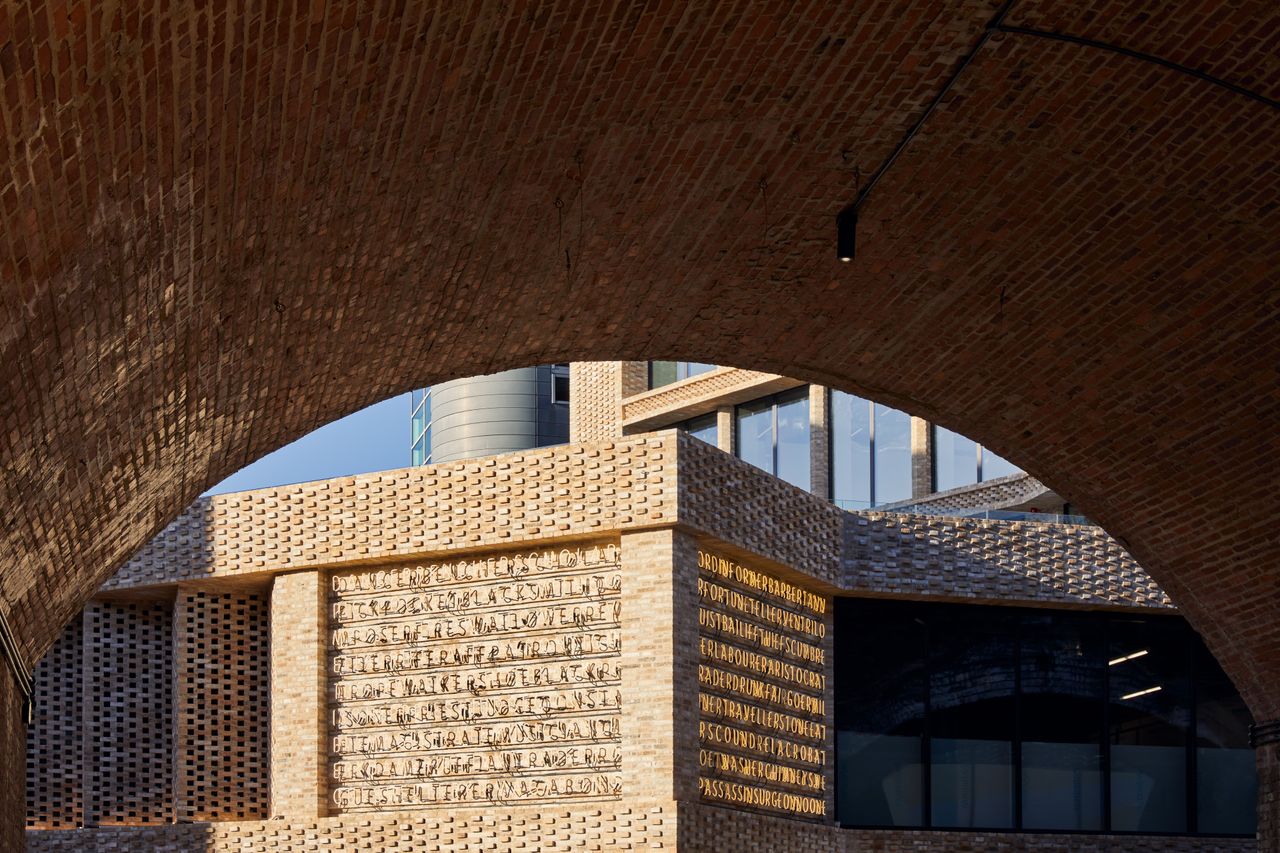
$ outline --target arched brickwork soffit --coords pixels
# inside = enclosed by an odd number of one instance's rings
[[[1264,0],[1212,7],[1120,0],[1090,2],[961,0],[589,6],[567,0],[524,11],[500,4],[360,4],[352,1],[262,7],[10,4],[0,7],[0,105],[8,137],[0,179],[2,293],[0,603],[23,661],[32,662],[95,586],[209,483],[315,427],[391,393],[440,379],[544,361],[682,356],[788,374],[868,394],[969,434],[1051,483],[1124,542],[1190,616],[1262,721],[1280,718],[1278,479],[1280,196],[1280,8]],[[858,199],[856,255],[845,264],[834,257],[836,214]]]

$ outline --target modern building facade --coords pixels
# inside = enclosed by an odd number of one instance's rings
[[[1249,714],[1202,644],[1143,570],[1102,529],[1065,515],[1061,499],[1026,474],[914,417],[791,379],[731,369],[595,362],[573,365],[572,444],[201,499],[117,573],[41,664],[28,759],[30,850],[211,851],[586,849],[789,850],[1255,850]]]
[[[495,374],[449,381],[433,387],[414,391],[411,396],[411,437],[410,464],[418,465],[491,455],[565,443],[568,439],[569,405],[569,364],[551,364],[505,371]]]

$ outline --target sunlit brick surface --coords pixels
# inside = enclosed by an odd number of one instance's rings
[[[861,392],[961,431],[1026,469],[1121,538],[1185,610],[1262,718],[1280,717],[1280,599],[1263,587],[1275,570],[1276,454],[1267,439],[1280,415],[1275,350],[1280,111],[1170,69],[1098,49],[1010,34],[993,35],[860,211],[857,258],[845,265],[833,258],[833,222],[978,42],[998,0],[877,0],[846,7],[821,2],[651,5],[563,1],[542,7],[336,2],[254,7],[18,4],[3,11],[3,218],[0,425],[7,524],[0,531],[0,593],[34,662],[102,581],[210,483],[312,428],[410,386],[552,360],[679,357],[746,367]],[[1060,29],[1160,55],[1276,97],[1275,4],[1019,1],[1006,23]]]

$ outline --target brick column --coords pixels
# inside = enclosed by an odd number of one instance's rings
[[[326,574],[314,570],[279,575],[274,579],[270,604],[271,715],[271,815],[292,818],[311,818],[326,815],[328,737],[327,714],[327,601]]]
[[[1253,728],[1258,777],[1258,800],[1257,804],[1258,826],[1258,853],[1280,853],[1280,719],[1267,724],[1259,724]]]
[[[735,452],[736,433],[734,419],[734,410],[732,406],[723,406],[718,408],[716,412],[717,420],[717,448],[731,454]]]
[[[623,778],[624,797],[659,801],[681,800],[692,802],[697,799],[698,699],[697,670],[697,546],[689,536],[670,529],[625,534],[620,538],[623,579]]]
[[[933,466],[932,461],[933,451],[932,430],[928,421],[912,416],[911,421],[912,485],[912,498],[925,497],[933,492]]]
[[[810,424],[810,492],[824,499],[830,499],[830,452],[828,388],[812,383],[809,388]]]
[[[26,849],[25,831],[26,805],[26,727],[22,692],[14,675],[7,662],[0,662],[0,755],[3,759],[4,778],[8,779],[0,793],[0,850],[21,851]]]

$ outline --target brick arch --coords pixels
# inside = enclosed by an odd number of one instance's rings
[[[27,659],[35,659],[95,585],[207,485],[314,427],[410,386],[535,362],[677,356],[770,370],[868,394],[965,432],[1044,479],[1124,542],[1200,628],[1260,720],[1280,718],[1280,610],[1276,564],[1280,327],[1273,271],[1280,266],[1280,112],[1263,101],[1280,97],[1276,6],[1257,0],[1217,10],[1130,0],[1016,0],[1005,24],[1074,34],[1168,59],[1261,95],[1263,102],[1130,55],[1013,33],[993,33],[860,210],[858,257],[848,265],[834,260],[834,219],[932,101],[998,10],[995,0],[875,0],[863,3],[617,4],[361,4],[353,0],[251,10],[96,4],[0,9],[0,107],[7,135],[0,176],[2,319],[0,326],[0,595]]]

